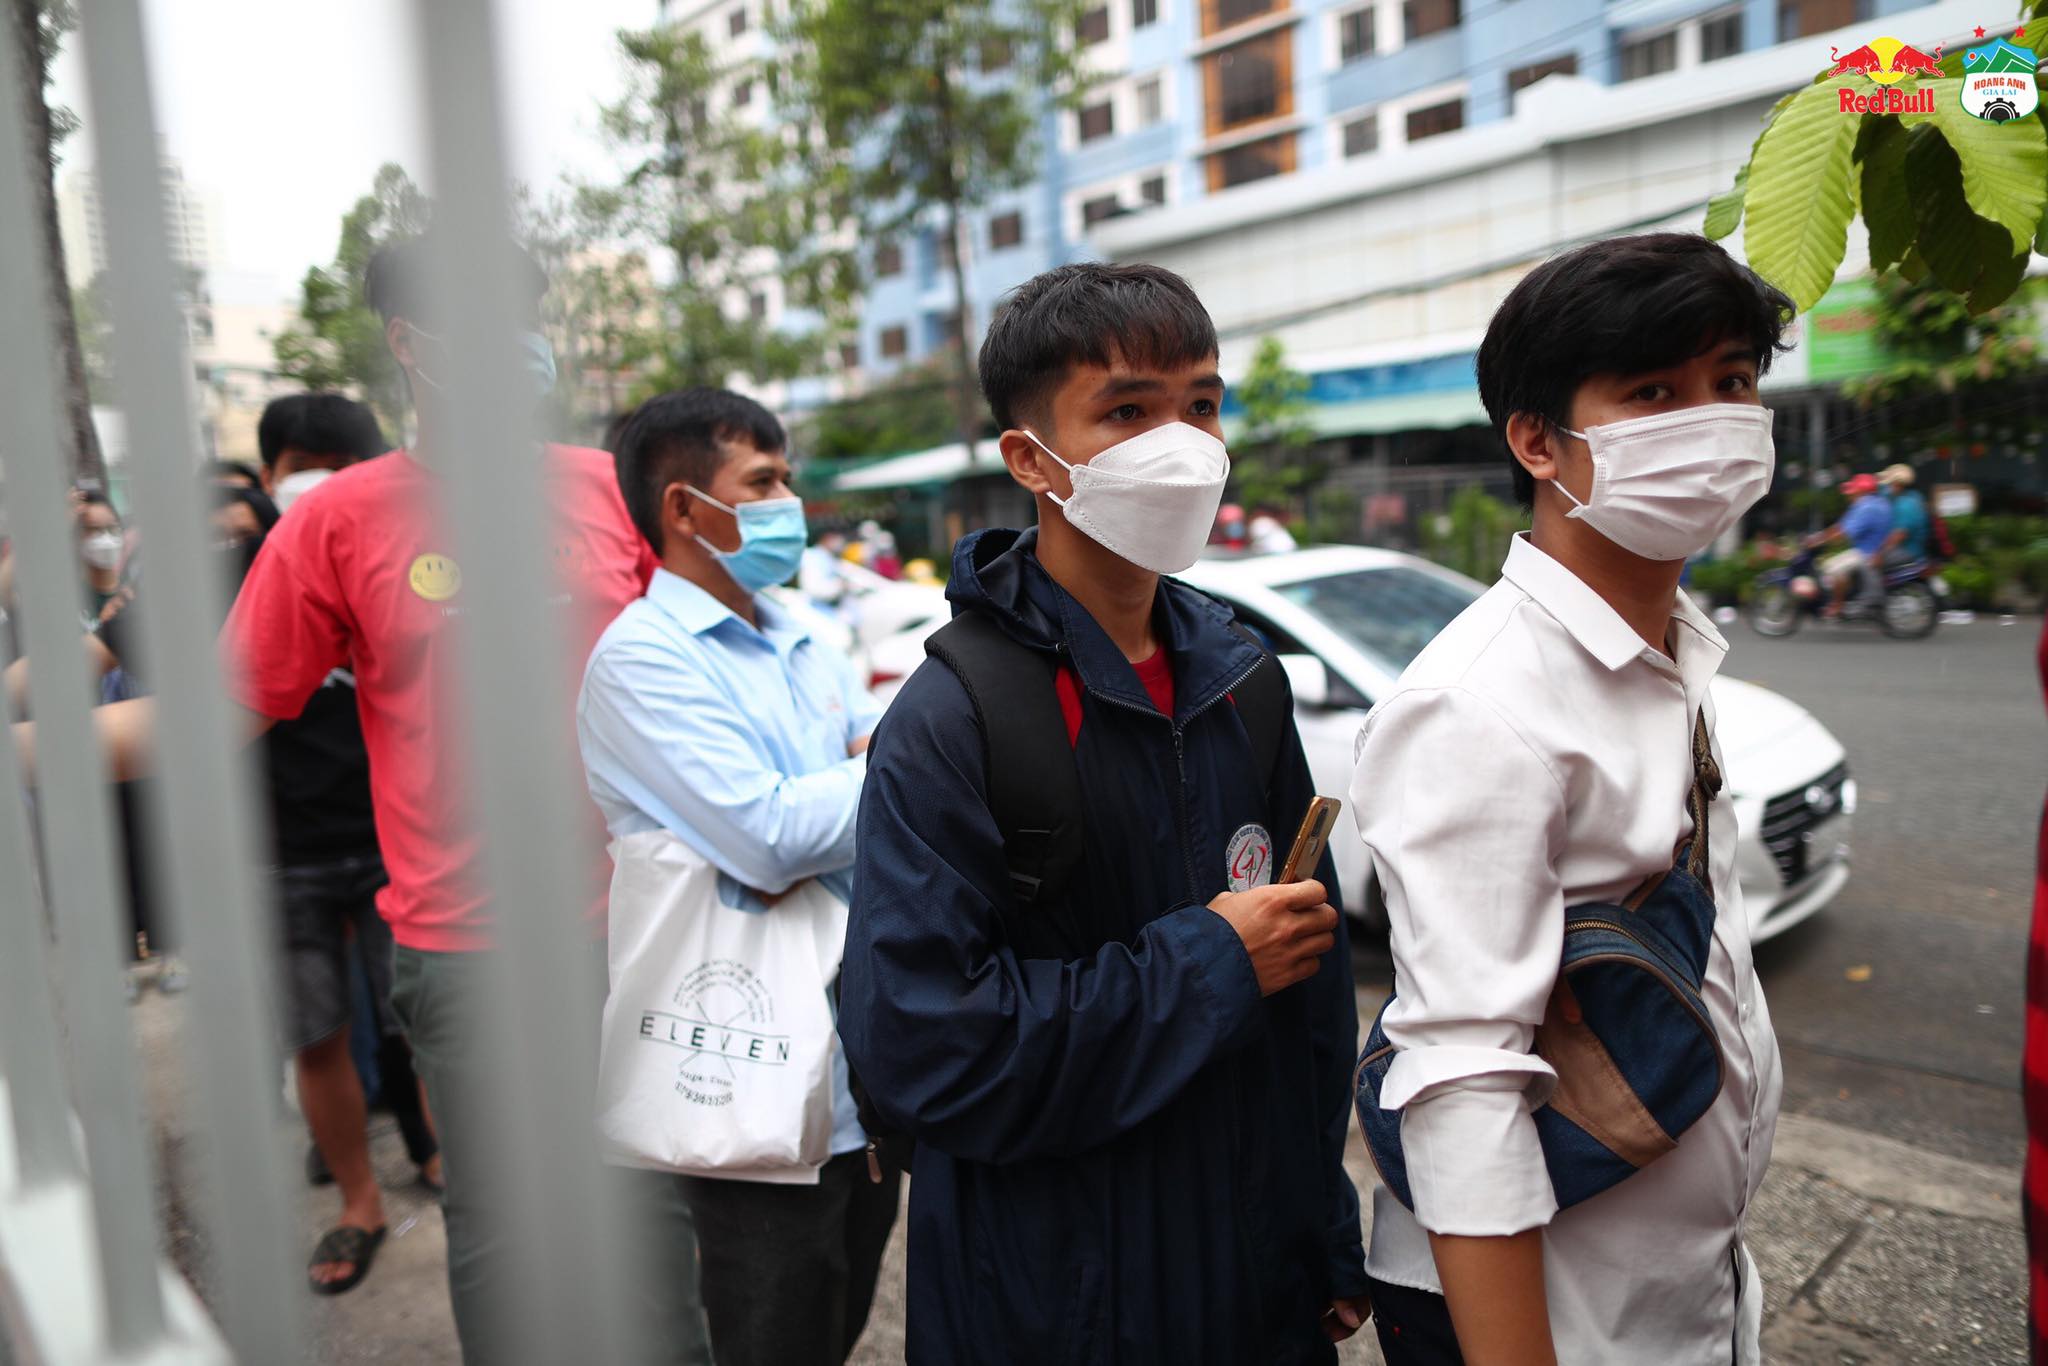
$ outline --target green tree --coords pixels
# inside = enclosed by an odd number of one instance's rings
[[[388,431],[402,431],[407,399],[403,379],[388,350],[383,323],[364,297],[364,273],[372,254],[385,242],[421,233],[427,225],[430,205],[426,196],[400,166],[386,163],[376,174],[371,190],[343,216],[335,255],[330,265],[310,267],[302,281],[298,321],[274,338],[273,347],[279,373],[312,389],[352,390],[377,411]]]
[[[2015,123],[1994,123],[1973,116],[1961,105],[1965,49],[1943,56],[1939,76],[1911,76],[1891,86],[1907,102],[1931,94],[1931,112],[1845,114],[1839,94],[1867,97],[1884,91],[1865,74],[1820,75],[1776,104],[1732,188],[1709,203],[1704,230],[1716,239],[1730,234],[1745,217],[1744,248],[1751,265],[1806,310],[1828,289],[1845,255],[1848,227],[1859,211],[1868,233],[1871,264],[1880,273],[1895,269],[1910,282],[1931,277],[1941,289],[1963,298],[1974,315],[2008,300],[2022,280],[2032,250],[2048,248],[2048,107]],[[2032,0],[2023,26],[1991,30],[1978,42],[1988,44],[2003,30],[2024,45],[2027,32],[2048,33],[2048,0]]]
[[[828,460],[921,451],[941,444],[956,432],[956,413],[952,398],[953,383],[944,372],[945,366],[935,365],[908,370],[862,394],[823,405],[806,423],[803,448],[810,455]]]
[[[555,350],[560,378],[555,395],[559,428],[581,440],[592,439],[627,406],[651,346],[656,290],[646,252],[614,244],[619,212],[617,192],[597,187],[569,187],[538,203],[522,187],[514,197],[515,234],[548,278],[549,287],[542,301],[542,326]]]
[[[1307,419],[1309,378],[1288,365],[1284,345],[1276,336],[1265,336],[1258,342],[1248,369],[1232,391],[1242,410],[1244,426],[1232,444],[1232,478],[1239,498],[1251,507],[1268,506],[1297,512],[1302,490],[1320,479],[1326,471],[1321,464],[1303,458],[1316,436]]]
[[[2040,289],[2024,283],[2007,304],[1973,316],[1965,299],[1942,288],[1930,275],[1913,281],[1893,272],[1875,280],[1878,305],[1872,327],[1885,346],[1886,362],[1877,372],[1845,383],[1842,390],[1866,407],[1887,403],[1909,408],[1918,400],[1948,395],[1947,414],[1956,419],[1975,395],[2037,370],[2040,363],[2040,321],[2033,305]]]
[[[88,375],[69,288],[65,248],[60,231],[54,181],[61,143],[78,125],[71,110],[47,103],[53,63],[65,37],[76,29],[77,17],[73,0],[7,0],[11,43],[22,76],[21,85],[32,163],[41,172],[33,177],[37,202],[43,270],[64,379],[64,409],[72,443],[71,458],[76,477],[105,481],[103,458],[92,419]]]
[[[1031,183],[1042,165],[1037,130],[1049,100],[1071,108],[1089,84],[1074,36],[1087,0],[794,0],[782,31],[786,76],[783,93],[808,163],[861,206],[860,227],[869,241],[888,241],[935,220],[959,304],[951,341],[958,434],[972,455],[984,421],[976,387],[965,230],[970,215],[998,195]]]
[[[741,114],[740,92],[777,83],[778,71],[756,60],[720,62],[696,30],[667,26],[618,34],[628,76],[624,96],[603,111],[603,127],[626,167],[617,185],[587,188],[582,207],[606,234],[656,245],[659,281],[637,339],[615,338],[621,357],[642,369],[638,393],[695,385],[723,385],[737,372],[761,380],[797,375],[816,365],[834,324],[845,318],[858,278],[849,234],[842,230],[844,186],[824,168],[806,164],[814,132],[793,123],[762,127]],[[769,291],[777,289],[801,322],[797,327],[773,327],[765,317]],[[626,288],[615,278],[605,288]]]

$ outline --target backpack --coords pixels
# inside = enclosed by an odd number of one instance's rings
[[[1005,918],[1016,939],[1047,951],[1085,943],[1068,892],[1085,854],[1081,785],[1056,688],[1057,656],[1014,640],[988,615],[971,611],[959,615],[926,640],[927,653],[953,670],[972,701],[984,748],[988,803],[1002,836],[1010,886]],[[1260,661],[1229,693],[1246,730],[1262,787],[1269,793],[1289,718],[1283,671],[1262,641],[1235,620],[1231,630],[1260,650]],[[850,1075],[851,1089],[869,1142],[870,1172],[879,1181],[881,1158],[907,1172],[915,1142],[883,1121],[857,1076]]]

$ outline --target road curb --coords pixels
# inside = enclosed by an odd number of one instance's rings
[[[1881,1136],[1805,1116],[1784,1115],[1779,1118],[1773,1150],[1773,1165],[1804,1170],[1832,1181],[1869,1200],[1972,1219],[2016,1224],[2020,1217],[2020,1175],[2017,1168],[1996,1167],[1936,1153]]]

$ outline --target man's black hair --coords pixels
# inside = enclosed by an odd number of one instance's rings
[[[272,499],[258,488],[246,488],[228,485],[218,485],[216,489],[216,508],[225,508],[239,503],[248,506],[256,519],[262,532],[266,534],[275,527],[281,515]]]
[[[1521,279],[1495,313],[1477,355],[1477,386],[1494,430],[1505,442],[1506,424],[1516,413],[1534,413],[1559,428],[1569,426],[1572,400],[1581,383],[1597,375],[1630,375],[1675,366],[1717,346],[1739,342],[1753,348],[1761,377],[1777,352],[1788,348],[1782,338],[1794,312],[1793,302],[1706,237],[1687,233],[1652,233],[1595,242],[1551,258]],[[1534,506],[1535,480],[1509,450],[1507,457],[1517,498],[1526,507]]]
[[[994,315],[979,353],[980,387],[999,426],[1007,431],[1025,421],[1044,424],[1053,394],[1076,364],[1106,367],[1119,358],[1127,365],[1173,369],[1197,364],[1218,354],[1217,334],[1209,314],[1186,281],[1171,271],[1154,265],[1082,263],[1056,267],[1017,286]]]
[[[353,460],[369,459],[388,450],[378,421],[370,407],[338,393],[319,392],[285,396],[268,403],[257,426],[260,455],[265,470],[273,470],[285,449],[295,449],[312,456],[329,457],[345,456]]]
[[[418,323],[435,321],[435,303],[426,282],[432,279],[438,249],[431,228],[427,234],[390,241],[374,251],[367,264],[364,281],[364,299],[387,325],[396,316]],[[547,277],[528,252],[514,246],[525,286],[520,302],[536,311],[547,286]]]
[[[206,468],[207,477],[216,480],[246,479],[253,484],[260,482],[257,471],[247,464],[237,461],[225,459],[215,459],[208,462]]]
[[[658,396],[641,405],[624,424],[614,451],[621,493],[633,523],[657,554],[663,552],[661,496],[666,487],[682,481],[705,490],[727,459],[726,442],[745,442],[764,452],[780,452],[787,446],[783,426],[767,409],[754,400],[724,389],[692,388]]]
[[[113,505],[108,497],[102,491],[90,489],[78,490],[77,494],[81,507],[94,506],[104,506],[112,509]],[[119,515],[116,508],[116,515]]]

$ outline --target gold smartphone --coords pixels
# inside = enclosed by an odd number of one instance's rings
[[[1323,855],[1342,805],[1341,800],[1319,796],[1311,801],[1278,879],[1281,884],[1296,882],[1312,876]]]

